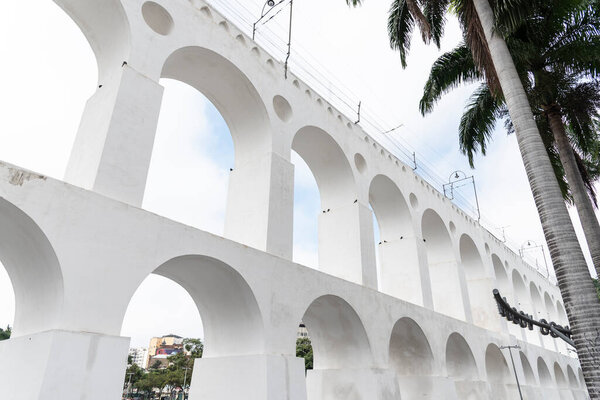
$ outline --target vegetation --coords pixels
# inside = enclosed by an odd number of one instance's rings
[[[505,33],[506,41],[514,60],[555,173],[565,199],[574,204],[577,208],[597,272],[600,273],[600,226],[595,215],[593,204],[597,205],[593,183],[598,179],[600,142],[598,136],[597,122],[600,117],[598,110],[600,103],[600,83],[595,78],[600,70],[600,14],[591,7],[562,8],[551,2],[543,2],[530,10],[527,16],[518,24],[497,27]],[[481,73],[467,45],[463,43],[453,50],[439,57],[432,67],[420,104],[420,111],[424,115],[432,111],[435,104],[443,94],[464,83],[483,81],[473,95],[462,117],[459,129],[460,147],[473,167],[475,153],[479,151],[484,154],[497,120],[509,117],[502,91],[492,87],[485,77],[489,72]],[[507,124],[510,133],[515,128],[508,119]]]
[[[10,326],[7,326],[7,328],[5,330],[1,328],[0,329],[0,341],[2,340],[6,340],[10,338],[12,330]]]
[[[183,344],[184,352],[174,354],[168,357],[169,366],[163,369],[161,362],[157,360],[153,362],[147,372],[135,365],[131,363],[132,359],[128,356],[128,367],[126,371],[125,382],[125,389],[131,382],[131,387],[137,389],[137,395],[141,394],[143,399],[154,399],[155,393],[161,393],[166,392],[171,393],[177,388],[185,388],[189,387],[193,370],[194,362],[196,358],[201,358],[203,353],[203,342],[199,339],[184,339]]]
[[[306,337],[302,337],[297,339],[296,346],[296,357],[303,358],[305,359],[305,370],[309,370],[313,369],[313,350],[310,339]]]

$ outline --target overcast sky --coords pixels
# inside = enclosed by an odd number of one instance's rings
[[[353,109],[335,97],[334,92],[351,105],[362,100],[366,127],[375,134],[372,124],[386,130],[402,124],[394,138],[416,153],[422,174],[427,169],[435,172],[439,184],[457,169],[475,175],[481,208],[487,228],[499,236],[502,226],[517,248],[526,240],[545,243],[514,135],[508,137],[500,123],[486,157],[476,159],[476,170],[470,170],[465,159],[458,151],[457,129],[460,117],[473,87],[460,88],[445,97],[428,117],[420,117],[417,106],[430,65],[442,53],[414,39],[408,69],[402,70],[398,54],[389,49],[386,31],[388,0],[371,0],[359,9],[347,9],[344,0],[295,0],[292,68],[342,111],[351,114]],[[0,92],[0,159],[57,178],[62,178],[85,102],[96,89],[97,71],[93,53],[77,26],[50,0],[34,0],[25,2],[7,2],[0,17],[0,52],[4,61],[0,65],[2,88]],[[165,92],[143,208],[217,234],[222,234],[229,167],[233,165],[233,147],[226,124],[213,106],[197,91],[179,82],[162,80]],[[174,333],[189,337],[203,337],[198,311],[185,291],[167,279],[151,275],[133,297],[125,319],[121,335],[132,337],[132,346],[147,346],[150,336]],[[314,179],[301,159],[293,153],[292,159],[296,166],[294,224],[294,261],[316,266],[316,243],[319,196]],[[214,0],[214,4],[246,32],[264,4],[262,0]],[[260,26],[257,40],[281,60],[285,57],[285,39],[288,14],[286,9],[266,26]],[[0,267],[0,327],[12,323],[14,316],[14,296],[5,270]],[[451,16],[441,50],[450,50],[462,39],[457,24]],[[465,189],[464,196],[472,200],[472,193]]]

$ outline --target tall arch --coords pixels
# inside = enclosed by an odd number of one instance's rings
[[[55,0],[55,2],[66,12],[81,29],[95,54],[98,66],[99,78],[99,83],[105,83],[117,75],[123,60],[128,60],[131,50],[131,38],[129,21],[120,0],[109,0],[103,3],[92,1]]]
[[[426,209],[422,217],[422,232],[423,238],[427,252],[427,259],[432,290],[434,310],[455,318],[464,320],[466,319],[465,304],[459,274],[457,263],[452,246],[452,242],[447,229],[442,219],[436,212],[431,209]]]
[[[569,364],[567,367],[567,374],[569,385],[572,389],[575,389],[579,387],[579,383],[576,376],[575,377],[575,373],[573,369]]]
[[[537,361],[537,367],[540,386],[543,388],[555,387],[552,376],[545,362],[540,356]]]
[[[519,352],[521,363],[525,378],[525,384],[530,387],[537,386],[537,382],[530,363],[526,356],[523,352]]]
[[[512,279],[515,298],[514,307],[527,313],[533,313],[534,309],[530,295],[530,291],[528,291],[522,278],[518,271],[515,269],[512,274]],[[540,343],[539,335],[535,330],[531,331],[527,329],[521,329],[518,325],[510,324],[510,331],[518,337],[522,337],[533,344],[539,345]]]
[[[409,208],[407,202],[397,186],[391,179],[383,175],[376,175],[371,182],[369,190],[369,200],[379,227],[380,241],[377,247],[380,278],[380,289],[385,293],[419,305],[423,305],[423,296],[421,275],[416,238]]]
[[[509,383],[510,371],[507,363],[500,349],[495,344],[489,344],[486,350],[485,360],[487,379],[495,399],[504,399],[508,400],[510,397],[507,385]]]
[[[212,50],[196,46],[188,46],[176,50],[166,58],[161,73],[161,78],[173,79],[184,83],[196,89],[213,104],[225,121],[233,143],[234,162],[229,172],[224,227],[224,236],[247,245],[285,257],[291,257],[292,235],[291,213],[294,201],[290,196],[293,170],[291,164],[273,152],[273,135],[266,103],[248,76],[228,59]],[[277,180],[271,172],[277,168],[282,174]],[[279,199],[276,203],[273,198]]]
[[[479,375],[476,363],[471,348],[463,337],[459,334],[455,332],[450,335],[446,343],[445,357],[446,359],[446,368],[448,377],[454,381],[457,398],[462,399],[476,399],[478,393],[483,396],[479,383]]]
[[[50,242],[39,226],[27,215],[12,203],[0,198],[0,257],[13,286],[15,297],[15,314],[13,332],[14,337],[55,329],[59,322],[63,304],[63,277],[59,261]]]
[[[366,265],[373,262],[368,251],[363,247],[368,245],[372,248],[372,235],[365,235],[361,228],[372,227],[372,215],[369,208],[359,203],[353,172],[345,153],[332,136],[321,129],[313,126],[308,126],[299,130],[293,138],[292,148],[306,163],[315,178],[320,195],[321,211],[318,216],[318,239],[319,269],[336,276],[358,283],[376,283],[374,271],[368,271],[372,275],[366,276],[363,272]]]
[[[174,79],[188,84],[204,94],[215,106],[223,116],[230,130],[234,144],[236,168],[254,160],[258,151],[267,151],[271,144],[270,124],[266,107],[256,88],[241,70],[224,57],[211,50],[201,47],[192,46],[181,48],[175,51],[166,59],[161,74],[162,78]]]
[[[492,262],[498,290],[499,290],[502,296],[512,300],[512,292],[509,281],[507,273],[503,263],[500,259],[496,254],[492,254]]]
[[[554,364],[554,373],[556,386],[558,390],[560,399],[563,400],[573,400],[573,394],[569,387],[569,384],[564,374],[562,367],[556,361]]]
[[[489,329],[493,329],[499,326],[497,315],[496,304],[491,294],[493,289],[488,275],[485,269],[481,255],[472,239],[464,233],[459,240],[459,249],[462,265],[464,269],[472,315],[474,324]]]
[[[427,398],[431,395],[433,388],[432,376],[434,372],[433,368],[434,358],[429,342],[420,326],[414,320],[405,317],[395,323],[390,340],[389,349],[390,364],[395,369],[400,388],[400,393],[403,398]]]

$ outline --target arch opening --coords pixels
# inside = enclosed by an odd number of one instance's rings
[[[435,211],[428,209],[424,212],[422,219],[422,233],[426,248],[434,307],[435,311],[442,313],[455,318],[465,320],[466,316],[465,311],[465,305],[462,293],[457,262],[454,253],[450,236],[442,219]]]
[[[234,146],[228,125],[212,102],[195,88],[181,81],[170,79],[160,79],[164,92],[144,198],[143,207],[148,210],[186,224],[220,235],[224,233],[227,200],[231,174],[230,170],[234,165]]]
[[[48,239],[37,224],[28,216],[18,208],[0,197],[0,260],[8,276],[3,285],[12,288],[14,295],[14,323],[12,331],[12,337],[16,337],[54,329],[57,325],[61,313],[63,302],[63,280],[61,268],[57,257]],[[7,310],[6,315],[10,318],[12,310]]]
[[[514,304],[513,306],[522,311],[533,314],[535,310],[534,309],[530,295],[521,276],[517,270],[513,270],[512,277],[513,288],[515,297]],[[517,325],[509,324],[509,331],[516,336],[528,341],[533,344],[539,345],[541,344],[539,334],[535,331],[530,331],[527,329],[522,329]]]
[[[208,49],[199,47],[185,47],[177,50],[168,57],[164,64],[161,77],[181,81],[195,88],[213,103],[227,123],[233,140],[236,158],[235,163],[236,168],[253,160],[257,152],[262,152],[269,149],[271,140],[269,120],[266,107],[258,92],[248,78],[232,63],[220,55]]]
[[[509,392],[507,385],[509,383],[510,371],[507,363],[500,349],[495,344],[491,344],[486,348],[485,362],[487,378],[491,388],[497,399],[509,399],[514,397],[509,395]]]
[[[358,202],[354,176],[350,162],[337,142],[327,133],[321,129],[313,126],[302,127],[295,135],[292,144],[292,149],[302,160],[308,168],[318,189],[320,207],[316,217],[307,215],[312,221],[317,220],[318,229],[317,240],[312,240],[318,252],[318,268],[323,271],[348,280],[359,283],[363,283],[362,268],[362,241],[360,229],[361,217],[369,214],[370,210]],[[296,236],[298,232],[294,230],[294,245],[300,242]],[[295,209],[301,199],[295,195]],[[315,195],[314,189],[305,193]],[[305,211],[314,211],[312,206]],[[304,242],[311,242],[310,239],[304,238]],[[308,182],[313,182],[309,177]],[[295,218],[300,215],[295,213]]]
[[[473,323],[481,327],[489,329],[493,329],[499,327],[499,320],[497,317],[496,304],[491,294],[493,289],[489,278],[486,272],[481,255],[472,239],[468,235],[464,234],[460,237],[459,248],[461,261],[465,274],[471,309]]]
[[[332,295],[325,295],[314,300],[307,309],[302,319],[310,335],[311,340],[314,351],[314,370],[363,368],[372,364],[372,356],[370,344],[362,321],[351,305],[339,297]]]
[[[374,214],[373,225],[376,241],[378,270],[380,279],[379,289],[383,292],[410,302],[421,305],[423,304],[423,296],[421,286],[417,241],[414,231],[411,214],[407,202],[397,186],[391,179],[383,175],[377,175],[371,182],[369,190],[369,201]]]
[[[393,328],[390,340],[389,351],[390,363],[396,373],[400,388],[400,393],[403,398],[428,398],[431,394],[433,389],[434,359],[432,351],[427,338],[420,326],[414,320],[405,317],[396,322]]]
[[[529,386],[536,386],[536,381],[535,376],[533,372],[533,370],[529,361],[523,352],[519,352],[522,367],[525,377],[525,384]]]
[[[552,377],[545,361],[540,357],[539,357],[537,361],[537,366],[540,385],[542,387],[548,388],[549,387],[554,387],[554,385]]]
[[[154,330],[153,337],[173,333],[177,336],[203,340],[202,358],[211,359],[264,354],[264,326],[258,304],[251,289],[243,277],[235,269],[223,262],[211,257],[199,255],[187,255],[174,258],[164,263],[154,270],[138,287],[129,304],[122,327],[122,335],[135,334],[137,343]],[[192,394],[200,388],[209,386],[202,374],[189,375]],[[153,321],[140,323],[136,315],[145,313],[155,316]],[[172,363],[172,359],[166,357],[166,366]],[[172,332],[177,328],[182,332]],[[174,301],[164,300],[168,297]],[[162,292],[162,296],[156,295]]]
[[[479,382],[479,375],[475,359],[470,347],[462,335],[455,332],[450,335],[446,343],[446,349],[445,353],[447,374],[454,382],[457,397],[461,399],[475,399],[484,394],[482,384],[484,382]]]

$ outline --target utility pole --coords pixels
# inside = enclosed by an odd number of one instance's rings
[[[186,368],[183,368],[185,372],[184,373],[183,390],[183,400],[185,400],[185,391],[187,376],[187,372],[190,368],[188,367],[184,367]]]
[[[131,372],[127,374],[129,375],[127,390],[127,398],[130,398],[131,385],[131,381],[132,375],[135,373]]]
[[[501,346],[500,349],[508,349],[509,351],[510,356],[513,369],[518,389],[520,397],[521,400],[523,400],[523,398],[517,373],[512,353],[512,349],[520,349],[521,347],[517,345],[512,346],[510,345],[508,346]]]

